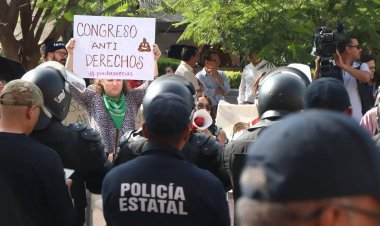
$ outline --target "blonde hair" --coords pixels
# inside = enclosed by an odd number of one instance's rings
[[[99,94],[99,95],[103,95],[105,93],[103,85],[102,86],[101,81],[104,79],[95,79],[93,85],[95,92]],[[131,88],[128,84],[128,80],[124,80],[123,82],[123,86],[122,90],[125,94],[128,93],[131,89]]]

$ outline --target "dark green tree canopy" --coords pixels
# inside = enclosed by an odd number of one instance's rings
[[[301,0],[289,1],[267,0],[177,0],[162,0],[162,5],[159,10],[175,11],[183,16],[184,20],[178,24],[187,24],[187,27],[181,38],[186,39],[192,38],[197,44],[220,44],[226,50],[236,54],[246,54],[251,50],[259,50],[261,56],[279,65],[295,62],[308,63],[315,58],[310,55],[312,46],[312,37],[316,27],[327,26],[335,30],[336,25],[340,22],[345,24],[345,31],[355,35],[364,46],[372,50],[377,54],[380,43],[379,33],[380,29],[380,0],[363,0],[359,1],[351,0]]]
[[[359,1],[351,0],[301,0],[289,1],[267,0],[150,0],[145,2],[154,1],[155,10],[138,7],[143,0],[43,0],[0,0],[0,42],[5,56],[22,62],[26,68],[31,69],[38,63],[42,32],[47,32],[49,39],[57,40],[72,21],[74,14],[85,15],[151,16],[156,12],[183,15],[183,20],[176,25],[184,24],[188,26],[180,39],[192,39],[198,44],[217,44],[227,51],[236,54],[243,55],[252,50],[259,51],[260,56],[278,65],[294,62],[308,63],[313,61],[313,57],[310,55],[315,27],[328,26],[335,30],[337,22],[345,23],[346,31],[355,35],[364,46],[373,51],[379,63],[380,61],[379,47],[380,43],[379,33],[380,29],[380,0],[363,0]],[[15,32],[18,25],[20,32]]]
[[[129,15],[130,12],[135,12],[138,4],[137,0],[130,1],[126,0],[34,0],[0,0],[0,42],[3,54],[9,58],[21,62],[27,70],[33,68],[38,64],[40,57],[40,46],[44,39],[58,40],[71,23],[75,14],[82,15]],[[45,32],[47,37],[42,37]]]

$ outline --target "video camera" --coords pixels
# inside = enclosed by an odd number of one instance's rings
[[[318,27],[315,29],[315,33],[313,37],[313,48],[312,55],[321,57],[320,70],[320,77],[336,77],[330,73],[337,73],[333,69],[333,65],[332,61],[336,52],[337,48],[337,42],[342,39],[343,39],[344,35],[344,26],[341,22],[337,26],[337,32],[334,32],[330,29],[326,27]]]

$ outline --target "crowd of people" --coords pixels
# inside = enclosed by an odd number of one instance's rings
[[[193,46],[186,46],[182,49],[180,66],[166,68],[166,75],[158,76],[157,62],[162,53],[157,45],[152,46],[151,53],[154,57],[154,80],[137,84],[115,79],[102,79],[86,82],[72,72],[75,40],[71,39],[68,43],[48,41],[41,47],[41,57],[44,62],[18,79],[4,82],[0,96],[0,137],[2,162],[0,198],[0,220],[6,225],[72,225],[81,226],[85,225],[86,191],[102,195],[104,217],[108,225],[230,225],[232,216],[234,225],[249,226],[304,225],[377,225],[380,214],[380,141],[378,133],[380,107],[376,99],[375,60],[371,55],[364,54],[357,38],[347,36],[338,42],[331,77],[320,73],[320,59],[316,58],[316,68],[313,78],[303,71],[292,67],[275,67],[260,56],[256,49],[249,53],[250,63],[244,68],[239,89],[238,104],[251,104],[257,108],[258,116],[252,116],[252,121],[235,123],[233,137],[227,137],[226,132],[215,124],[219,102],[225,98],[231,88],[225,73],[219,69],[220,61],[217,51],[207,50],[202,58],[204,67],[197,73],[194,69],[200,58],[199,50]],[[88,112],[89,125],[74,124],[66,126],[61,123],[67,116],[73,98]],[[143,122],[141,128],[136,128],[136,115],[141,105],[143,110]],[[226,193],[231,190],[235,204],[231,216]],[[63,169],[71,169],[75,172],[70,175]]]

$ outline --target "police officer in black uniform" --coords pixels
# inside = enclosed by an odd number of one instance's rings
[[[248,129],[235,140],[231,141],[225,148],[225,167],[229,173],[233,187],[233,195],[235,202],[239,196],[240,198],[240,192],[239,179],[245,159],[245,155],[250,144],[256,140],[261,131],[273,123],[290,113],[299,111],[304,108],[304,97],[307,87],[310,82],[309,78],[304,73],[297,69],[288,67],[281,67],[274,70],[263,77],[260,82],[257,97],[257,108],[260,119],[260,121]],[[235,221],[235,225],[237,225],[236,220]]]
[[[184,226],[196,225],[200,226],[205,225],[230,225],[229,213],[224,190],[222,183],[208,171],[200,169],[186,160],[182,150],[190,136],[190,126],[192,119],[193,107],[188,104],[194,100],[190,92],[184,85],[175,81],[163,81],[164,86],[175,86],[178,92],[162,91],[149,88],[143,101],[144,111],[144,117],[143,132],[149,143],[142,156],[120,165],[109,172],[104,180],[102,191],[104,216],[108,225],[180,225]],[[176,94],[182,92],[181,96]]]
[[[91,128],[77,124],[68,126],[64,126],[61,122],[67,115],[70,105],[71,99],[71,95],[69,91],[69,83],[75,87],[82,89],[85,85],[84,81],[66,71],[62,65],[54,61],[50,61],[42,64],[36,68],[26,73],[21,79],[30,81],[37,85],[43,93],[45,105],[53,117],[49,118],[42,112],[36,126],[30,136],[32,138],[55,150],[59,155],[62,161],[64,167],[75,170],[74,174],[70,177],[73,181],[71,188],[71,194],[74,201],[76,212],[76,220],[75,225],[83,226],[85,219],[85,208],[87,203],[86,194],[86,188],[95,193],[100,193],[102,181],[105,175],[111,167],[111,163],[107,160],[102,142],[99,134]]]
[[[231,190],[231,183],[228,174],[223,165],[224,152],[222,146],[212,136],[202,133],[191,132],[189,140],[186,144],[183,151],[185,155],[186,160],[196,165],[201,168],[209,171],[222,181],[225,191]],[[171,92],[186,98],[186,97],[182,91],[182,85],[185,85],[193,96],[195,95],[195,89],[191,82],[190,82],[182,76],[174,75],[165,75],[156,79],[149,87],[145,99],[151,99],[160,93],[167,92]],[[123,135],[120,141],[120,151],[114,162],[115,166],[135,158],[143,153],[147,146],[147,139],[142,136],[142,129],[135,131],[130,131]],[[192,110],[195,106],[195,101],[193,98],[186,101]],[[176,81],[174,83],[170,81]]]

